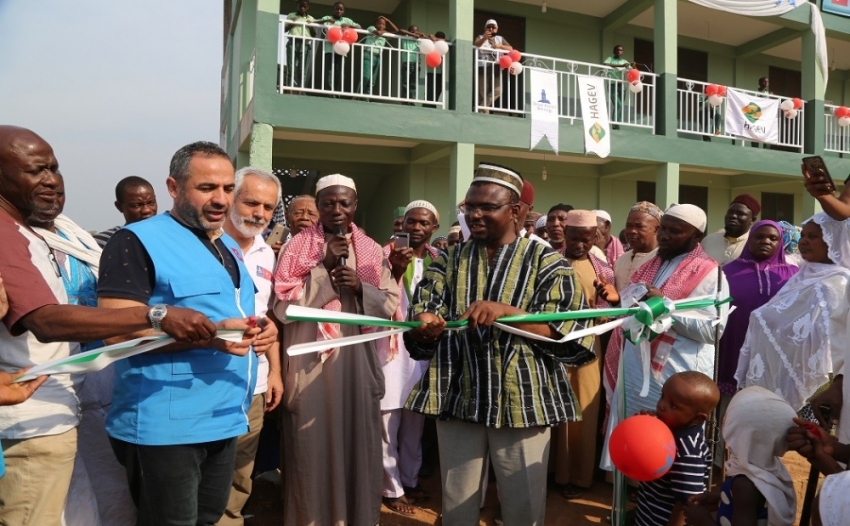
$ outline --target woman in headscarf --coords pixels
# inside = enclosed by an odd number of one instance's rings
[[[795,412],[788,403],[777,395],[760,387],[751,387],[741,391],[731,399],[724,422],[722,433],[729,452],[729,459],[726,464],[726,478],[719,492],[702,494],[691,498],[686,513],[687,524],[698,526],[728,525],[743,517],[746,521],[734,523],[762,526],[792,526],[796,518],[796,495],[792,478],[781,459],[788,449],[787,432],[792,425]],[[710,515],[708,508],[717,508],[716,522]]]
[[[722,269],[726,276],[729,284],[729,292],[735,308],[729,315],[728,322],[720,344],[718,385],[722,394],[728,397],[737,391],[737,383],[735,379],[738,363],[738,357],[747,332],[751,313],[774,297],[790,278],[798,272],[799,268],[786,262],[782,241],[782,228],[778,223],[768,220],[763,220],[754,224],[750,231],[747,245],[739,258],[724,265]]]
[[[843,298],[850,274],[850,220],[837,221],[820,212],[805,222],[798,247],[804,261],[802,267],[768,303],[752,312],[735,377],[740,387],[761,386],[784,397],[795,410],[800,410],[814,393],[829,381],[829,375],[833,370],[833,353],[842,353],[835,358],[843,362],[843,343],[830,338],[831,316]]]

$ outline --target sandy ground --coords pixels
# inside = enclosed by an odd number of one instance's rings
[[[600,480],[581,499],[567,500],[562,497],[556,487],[551,486],[548,493],[547,502],[546,525],[557,526],[567,525],[574,526],[601,524],[609,524],[606,518],[610,514],[612,486]],[[258,480],[255,484],[254,494],[246,509],[246,526],[276,526],[282,523],[281,517],[283,504],[280,495],[280,486],[264,480]],[[400,515],[382,506],[381,526],[415,526],[436,524],[440,513],[440,488],[439,471],[429,477],[421,480],[421,485],[432,494],[427,501],[417,503],[416,515],[411,517]],[[800,512],[809,472],[809,465],[804,459],[795,453],[788,453],[784,459],[794,480],[795,487],[798,497],[798,519]],[[495,484],[489,484],[485,506],[482,510],[480,525],[494,525],[498,502],[496,495]]]

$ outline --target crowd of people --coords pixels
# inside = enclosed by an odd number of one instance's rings
[[[174,206],[162,214],[151,183],[135,175],[117,183],[115,204],[127,223],[92,236],[64,214],[65,184],[50,144],[32,130],[0,125],[0,228],[5,244],[0,260],[0,435],[6,470],[0,481],[0,525],[243,524],[265,414],[278,415],[285,525],[376,525],[383,506],[405,516],[430,495],[418,482],[423,463],[423,428],[434,422],[442,488],[442,524],[477,525],[490,468],[495,475],[503,523],[544,525],[547,486],[553,479],[564,499],[576,499],[592,486],[598,467],[612,469],[602,442],[623,419],[639,412],[657,416],[673,432],[678,448],[669,474],[638,486],[635,524],[793,524],[797,513],[793,483],[780,458],[790,447],[828,476],[817,511],[821,524],[839,524],[850,449],[842,376],[850,311],[850,192],[837,198],[818,174],[807,174],[807,187],[827,211],[804,221],[801,228],[762,219],[758,200],[746,194],[731,200],[723,231],[706,236],[707,214],[694,205],[639,202],[629,208],[621,243],[610,213],[558,203],[544,215],[534,212],[534,187],[512,168],[480,163],[447,237],[439,238],[441,215],[430,202],[418,199],[395,211],[390,240],[379,244],[354,223],[359,197],[355,181],[339,173],[319,178],[314,195],[295,196],[283,212],[290,237],[268,245],[265,238],[282,203],[280,180],[262,168],[235,169],[225,152],[212,143],[195,142],[177,150],[170,163],[166,185]],[[619,330],[592,334],[605,318],[540,321],[535,315],[632,305],[648,299],[730,298],[732,303],[702,309],[697,316],[673,315],[673,324],[646,345]],[[84,374],[60,374],[15,383],[22,370],[56,359],[158,333],[173,337],[173,343]],[[405,333],[382,337],[367,326],[287,319],[290,305],[360,315],[419,323]],[[712,459],[726,458],[726,478],[718,493],[707,493]],[[318,352],[288,355],[294,345],[321,341]],[[715,446],[711,431],[721,419],[725,450]],[[837,438],[827,432],[831,419],[840,422]],[[466,329],[449,330],[446,322],[466,321]],[[357,338],[355,344],[340,347],[338,338]],[[219,330],[242,335],[224,339]]]

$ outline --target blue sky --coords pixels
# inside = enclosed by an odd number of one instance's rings
[[[34,130],[53,146],[66,181],[66,214],[87,229],[104,229],[124,222],[113,206],[115,182],[128,175],[139,175],[153,182],[162,212],[172,206],[164,185],[171,156],[180,146],[198,140],[218,141],[222,53],[222,2],[214,0],[146,0],[142,2],[78,0],[0,0],[0,123],[23,126]]]

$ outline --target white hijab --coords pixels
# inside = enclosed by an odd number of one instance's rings
[[[850,493],[850,470],[839,473],[826,477],[822,485],[819,500],[819,509],[821,520],[823,526],[843,526],[847,524],[848,517],[850,517],[850,499],[848,499],[848,493]]]
[[[815,392],[829,381],[829,374],[838,369],[843,362],[843,338],[837,338],[833,321],[836,311],[840,310],[850,276],[850,221],[837,221],[822,213],[807,220],[820,224],[832,264],[812,263],[804,262],[800,269],[768,303],[753,311],[744,343],[742,347],[735,377],[740,387],[760,386],[780,394],[794,409],[800,409]]]
[[[768,510],[768,526],[792,526],[796,518],[796,495],[791,476],[780,457],[788,450],[786,436],[788,429],[794,425],[792,420],[797,414],[790,405],[777,395],[760,387],[751,387],[738,392],[731,400],[724,418],[722,432],[730,457],[726,464],[727,476],[745,475],[766,499]]]

